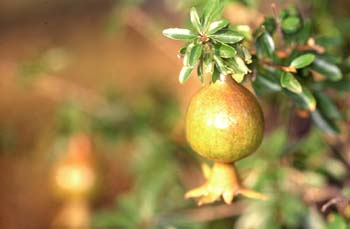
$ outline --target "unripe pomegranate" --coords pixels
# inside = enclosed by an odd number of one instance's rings
[[[241,183],[233,163],[249,155],[255,151],[262,141],[264,129],[264,121],[261,109],[255,97],[245,88],[233,80],[231,76],[221,75],[218,81],[202,88],[192,99],[186,115],[186,137],[192,148],[196,152],[207,159],[214,160],[214,164],[212,168],[206,165],[202,166],[203,172],[207,181],[205,184],[186,193],[186,198],[199,197],[198,205],[214,202],[222,196],[227,205],[231,203],[235,195],[242,194],[251,198],[264,199],[265,196],[252,190],[245,188]]]
[[[260,144],[262,140],[264,128],[264,122],[261,109],[255,97],[244,87],[234,81],[231,76],[226,76],[222,75],[221,79],[209,85],[202,88],[192,99],[187,112],[186,119],[186,137],[193,150],[204,157],[215,161],[224,162],[233,162],[247,156],[255,151]]]

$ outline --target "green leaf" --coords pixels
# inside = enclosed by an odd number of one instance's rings
[[[301,22],[300,18],[296,16],[292,16],[287,18],[282,21],[282,30],[287,33],[293,33],[297,31],[301,26]]]
[[[334,135],[338,133],[339,133],[339,129],[333,121],[325,117],[325,115],[318,109],[314,110],[316,111],[311,112],[311,117],[312,119],[318,127],[327,133],[327,134]]]
[[[215,48],[215,53],[222,57],[223,58],[229,58],[233,57],[237,54],[236,50],[232,47],[228,45],[224,44],[220,44],[222,45],[217,45]]]
[[[244,39],[244,38],[240,33],[230,30],[222,30],[217,33],[209,36],[209,37],[214,39],[220,42],[225,43],[236,43]]]
[[[290,90],[284,90],[285,95],[286,94],[294,100],[298,106],[305,110],[314,111],[316,108],[316,100],[312,93],[308,88],[304,87],[302,87],[302,92],[297,94],[289,91]]]
[[[309,65],[314,61],[315,57],[315,55],[313,54],[305,54],[293,59],[293,60],[290,65],[292,67],[294,67],[298,69],[303,68]]]
[[[252,57],[248,49],[249,48],[244,47],[246,46],[241,46],[243,53],[244,57],[244,61],[248,64],[250,64],[252,61]]]
[[[280,79],[280,83],[282,87],[287,89],[290,91],[298,94],[302,92],[302,87],[298,80],[292,74],[288,72],[283,72]]]
[[[246,65],[242,58],[241,58],[237,55],[232,58],[225,60],[225,63],[224,61],[227,71],[227,73],[232,74],[232,77],[239,83],[243,81],[245,75],[249,72],[250,72],[249,68]]]
[[[257,47],[260,51],[261,52],[266,53],[268,56],[272,57],[275,50],[275,46],[274,41],[270,34],[266,32],[264,32],[258,39],[257,43],[258,47]]]
[[[211,21],[219,14],[220,14],[223,8],[223,4],[222,3],[221,5],[219,0],[208,0],[206,6],[204,7],[203,14],[203,23],[205,30],[207,29]]]
[[[276,27],[276,22],[274,18],[272,17],[265,17],[263,24],[268,32],[271,34],[272,34],[275,32],[277,25]]]
[[[275,92],[283,90],[278,80],[269,74],[260,74],[258,73],[253,83],[254,90],[258,90],[260,92],[264,93],[271,92]]]
[[[350,79],[342,78],[344,79],[338,80],[340,81],[335,81],[325,80],[320,82],[314,83],[315,88],[319,90],[321,90],[327,88],[333,88],[339,91],[346,91],[350,92]]]
[[[212,77],[212,82],[214,83],[218,80],[220,76],[220,72],[216,66],[215,64]]]
[[[230,25],[230,29],[239,33],[244,36],[245,39],[247,40],[251,40],[252,38],[252,33],[251,28],[247,25]]]
[[[334,103],[329,96],[324,93],[320,91],[316,91],[318,92],[314,92],[315,97],[317,101],[318,107],[318,109],[322,111],[323,115],[324,113],[326,117],[330,119],[340,119],[341,117],[341,115],[337,107]]]
[[[189,77],[194,67],[190,66],[186,66],[182,67],[182,68],[179,75],[179,81],[181,84],[185,82]]]
[[[194,7],[192,7],[190,13],[190,19],[193,26],[197,31],[197,32],[201,34],[202,32],[202,27],[197,11]]]
[[[229,21],[225,19],[217,21],[215,21],[210,24],[208,29],[207,34],[211,35],[224,28],[229,24]]]
[[[243,73],[234,73],[233,72],[232,77],[237,83],[241,83],[244,79],[245,74]]]
[[[310,20],[305,20],[303,23],[303,24],[302,28],[298,31],[297,36],[296,38],[298,43],[306,43],[308,39],[310,36],[312,24]],[[318,44],[320,43],[316,41],[317,45]]]
[[[203,72],[203,61],[200,61],[197,67],[197,74],[199,79],[202,84],[204,83]]]
[[[205,53],[204,60],[204,73],[207,74],[212,75],[214,70],[214,64],[212,60],[211,54],[207,53],[206,55]]]
[[[319,57],[316,57],[312,65],[312,69],[319,73],[323,75],[327,78],[333,81],[337,81],[341,79],[342,79],[342,74],[339,68],[335,65]]]
[[[171,39],[178,40],[189,40],[193,39],[197,37],[198,36],[191,31],[191,30],[179,28],[171,28],[163,30],[163,35]]]
[[[179,50],[179,52],[181,55],[185,55],[187,47],[187,46],[183,47]]]
[[[243,59],[238,56],[234,56],[234,61],[236,64],[237,69],[242,73],[246,74],[250,72],[249,68],[248,68],[243,60]]]
[[[184,66],[190,67],[194,67],[197,63],[202,53],[203,46],[199,44],[195,44],[191,43],[187,48],[184,58],[183,62]]]
[[[228,72],[225,65],[224,61],[222,60],[220,56],[214,54],[214,56],[213,57],[217,67],[220,73],[227,75],[228,73]]]

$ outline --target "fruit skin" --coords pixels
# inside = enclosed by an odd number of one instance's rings
[[[220,162],[234,162],[249,155],[255,151],[262,141],[264,129],[264,121],[261,109],[254,95],[245,88],[233,80],[231,76],[227,76],[221,75],[219,80],[214,83],[204,87],[194,95],[188,108],[186,116],[186,137],[193,150],[202,156],[208,159]]]

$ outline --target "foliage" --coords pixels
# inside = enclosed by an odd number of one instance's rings
[[[238,26],[234,27],[225,19],[221,19],[222,10],[224,5],[219,0],[209,1],[204,10],[200,18],[197,11],[193,6],[190,13],[191,24],[193,28],[191,30],[187,29],[172,28],[163,30],[163,35],[169,38],[177,40],[183,40],[187,41],[185,47],[180,50],[180,54],[183,55],[183,67],[180,73],[179,78],[180,83],[184,83],[188,78],[197,64],[197,75],[203,84],[205,75],[208,75],[214,83],[220,74],[231,75],[239,82],[243,81],[243,76],[250,71],[246,65],[252,62],[251,56],[246,47],[241,44],[245,36],[246,30],[250,29],[245,26]]]
[[[350,91],[350,79],[344,78],[340,68],[336,65],[341,62],[316,41],[311,35],[311,22],[303,18],[296,8],[292,7],[281,10],[279,14],[275,13],[275,17],[266,17],[263,23],[251,34],[249,26],[231,26],[227,20],[218,18],[222,14],[223,5],[219,0],[214,0],[207,3],[200,18],[195,8],[191,8],[190,17],[193,30],[173,28],[164,30],[163,35],[171,39],[188,41],[180,51],[183,56],[183,67],[178,78],[181,83],[186,81],[197,64],[197,75],[201,82],[205,81],[204,76],[210,77],[213,82],[218,79],[219,74],[231,75],[238,82],[242,82],[246,74],[251,73],[253,87],[258,96],[267,93],[278,92],[286,95],[296,104],[298,108],[309,112],[314,122],[327,133],[333,135],[340,132],[334,116],[339,112],[333,100],[324,95],[323,91],[334,87],[334,82],[341,82],[346,85],[343,90]],[[320,84],[324,85],[322,89],[316,86]]]

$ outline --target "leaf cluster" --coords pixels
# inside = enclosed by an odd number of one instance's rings
[[[209,77],[213,83],[218,79],[220,74],[231,75],[238,82],[242,82],[246,74],[252,73],[252,82],[255,92],[259,95],[270,93],[282,93],[292,100],[298,108],[307,112],[318,126],[327,133],[332,134],[338,133],[337,120],[341,119],[341,115],[335,103],[324,92],[327,88],[345,91],[350,91],[350,80],[344,77],[339,66],[340,60],[325,49],[317,40],[311,36],[311,22],[302,18],[298,10],[292,6],[282,10],[273,17],[266,17],[263,23],[252,33],[249,27],[243,25],[233,26],[226,20],[220,18],[224,5],[217,0],[208,1],[200,17],[196,9],[192,8],[190,14],[192,29],[182,29],[176,28],[166,29],[162,32],[168,38],[187,41],[185,46],[180,50],[180,54],[183,58],[183,65],[178,79],[182,83],[186,81],[195,67],[197,66],[197,74],[201,82],[205,82],[205,77]]]
[[[255,77],[253,80],[253,86],[257,94],[262,94],[274,92],[279,92],[284,94],[292,100],[298,108],[307,111],[311,116],[314,122],[327,133],[332,134],[338,133],[339,129],[336,125],[336,120],[342,118],[336,105],[328,95],[324,92],[326,88],[341,89],[333,87],[335,82],[342,82],[346,85],[341,90],[346,91],[350,91],[350,84],[349,79],[343,79],[343,74],[338,66],[339,62],[335,61],[335,56],[327,52],[325,48],[317,43],[317,40],[311,37],[311,22],[303,19],[296,8],[290,7],[280,11],[278,17],[267,17],[259,28],[254,32],[254,46],[256,51],[253,56]]]
[[[246,64],[251,63],[251,56],[248,50],[242,43],[245,38],[245,33],[248,27],[244,26],[238,26],[234,27],[230,25],[229,21],[221,18],[223,8],[223,4],[218,0],[212,0],[207,3],[200,17],[197,11],[193,6],[190,12],[190,20],[192,25],[192,29],[175,28],[171,28],[163,30],[163,35],[169,38],[177,40],[182,40],[186,41],[185,46],[180,50],[180,54],[183,58],[183,66],[180,72],[179,79],[180,83],[184,83],[189,77],[193,70],[197,65],[197,74],[202,84],[205,80],[205,76],[209,76],[213,83],[218,79],[220,74],[231,75],[236,81],[241,82],[244,76],[250,71]]]

